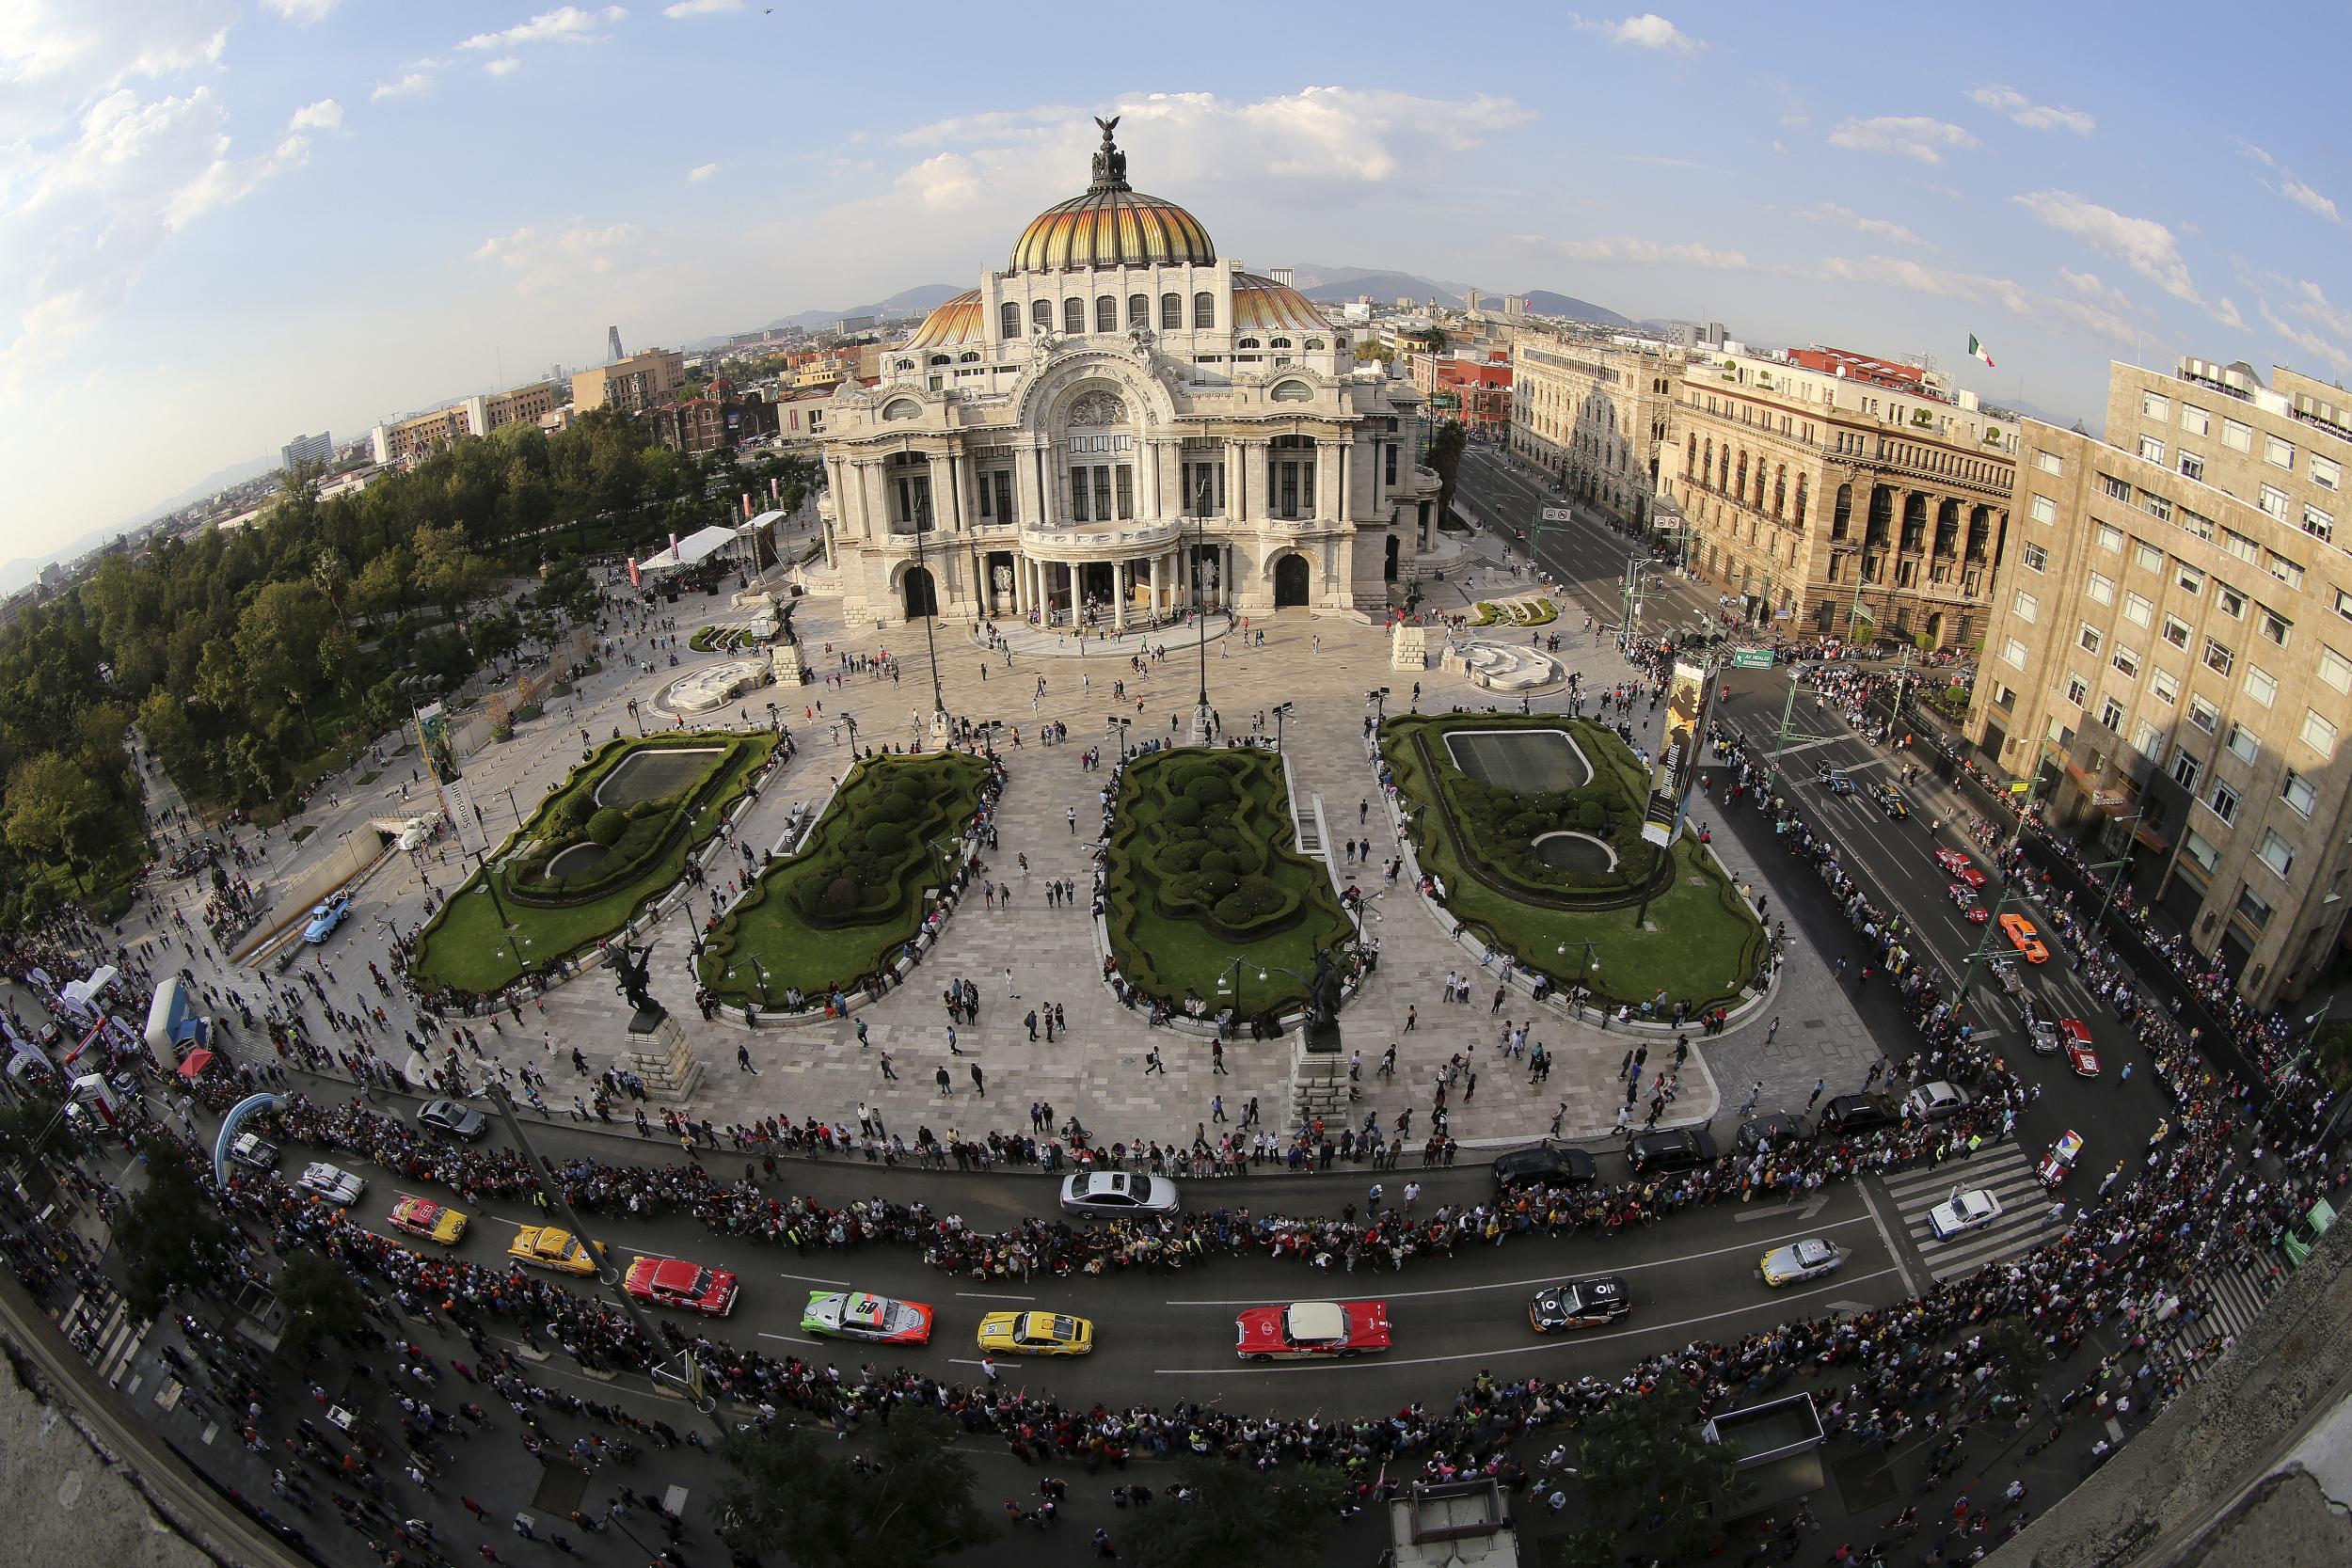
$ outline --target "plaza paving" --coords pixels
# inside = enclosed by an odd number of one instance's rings
[[[654,927],[653,990],[678,1019],[706,1067],[691,1110],[723,1126],[769,1115],[853,1119],[861,1102],[882,1111],[896,1132],[1025,1128],[1035,1101],[1105,1140],[1189,1139],[1219,1095],[1232,1125],[1254,1096],[1266,1125],[1282,1132],[1290,1090],[1287,1044],[1232,1040],[1216,1076],[1204,1037],[1149,1027],[1105,990],[1086,907],[1048,908],[1045,882],[1066,877],[1085,892],[1101,776],[1081,770],[1080,754],[1127,719],[1130,738],[1185,734],[1199,677],[1194,633],[1177,627],[1074,657],[1033,633],[1013,632],[1011,657],[981,648],[967,626],[938,626],[942,688],[951,711],[1002,720],[1009,776],[988,874],[1010,886],[997,909],[968,898],[908,984],[857,1013],[869,1031],[863,1049],[845,1022],[760,1028],[701,1020],[693,1006],[686,932],[710,907],[702,892]],[[1451,1094],[1453,1136],[1473,1146],[1541,1134],[1559,1107],[1568,1135],[1605,1133],[1623,1097],[1617,1068],[1631,1040],[1534,1005],[1520,990],[1492,1009],[1493,978],[1475,975],[1469,1006],[1442,1003],[1442,976],[1477,968],[1403,882],[1386,888],[1377,872],[1397,848],[1363,741],[1368,688],[1391,687],[1391,712],[1409,706],[1414,673],[1389,670],[1386,631],[1352,619],[1289,611],[1252,619],[1208,643],[1209,693],[1230,734],[1248,734],[1274,703],[1295,703],[1283,732],[1303,805],[1319,798],[1330,856],[1345,878],[1344,839],[1370,839],[1367,931],[1381,946],[1379,970],[1342,1017],[1344,1044],[1365,1062],[1357,1124],[1370,1112],[1390,1128],[1409,1106],[1415,1143],[1426,1133],[1433,1075],[1457,1051],[1478,1070],[1475,1092]],[[862,742],[906,742],[928,715],[931,685],[920,627],[846,631],[835,600],[812,595],[795,617],[813,668],[830,672],[839,653],[890,653],[901,661],[899,682],[862,674],[760,694],[712,719],[754,727],[775,696],[803,747],[716,855],[711,887],[723,897],[739,884],[739,847],[774,844],[793,802],[825,797],[848,762],[838,718],[855,715]],[[1735,1110],[1757,1079],[1764,1107],[1802,1105],[1816,1078],[1853,1088],[1876,1050],[1823,963],[1799,944],[1756,1018],[1718,1038],[1697,1037],[1667,1123],[1700,1121]],[[625,709],[711,656],[683,651],[693,628],[727,613],[723,595],[680,601],[676,669],[641,635],[542,719],[465,760],[469,785],[499,838],[509,789],[523,814],[579,759],[583,728],[596,740],[632,727]],[[422,917],[424,882],[449,890],[462,874],[453,849],[389,860],[360,891],[358,918],[319,956],[350,987],[385,956],[387,921],[405,929]],[[625,1009],[603,970],[558,986],[525,1021],[523,1048],[577,1045],[599,1068],[624,1046]],[[371,789],[323,789],[314,842],[396,809],[412,757],[399,757]],[[1628,673],[1609,641],[1571,612],[1557,624],[1567,666],[1602,684]],[[1526,584],[1459,561],[1430,600],[1440,610]],[[1555,1061],[1543,1085],[1497,1051],[1505,1021],[1526,1021]],[[940,992],[951,975],[978,984],[983,1006],[950,1055]],[[1420,673],[1422,710],[1487,706],[1488,696],[1436,668]],[[1022,1018],[1051,1002],[1069,1026],[1032,1043]],[[264,844],[278,872],[303,863],[279,831]],[[1781,868],[1741,865],[1733,874],[1767,895]],[[1165,640],[1168,654],[1136,675],[1127,654]],[[1070,725],[1064,745],[1038,744],[1041,721]],[[1393,1081],[1373,1071],[1390,1042],[1399,1045]],[[1650,1037],[1652,1065],[1669,1056],[1672,1040]],[[518,1050],[512,1020],[492,1047]],[[942,1096],[934,1073],[945,1065],[953,1095]],[[1154,1046],[1166,1071],[1146,1071]]]

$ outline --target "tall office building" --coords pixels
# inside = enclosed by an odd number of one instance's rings
[[[304,463],[328,464],[333,460],[334,445],[329,432],[323,431],[315,435],[299,435],[281,447],[281,467],[290,470]]]
[[[670,400],[684,380],[683,353],[675,350],[645,350],[610,364],[574,372],[571,382],[574,407],[582,414],[594,408],[610,407],[625,413],[638,413]]]
[[[2017,507],[1968,722],[1969,734],[2008,776],[2029,781],[2052,831],[2078,836],[2097,860],[2124,862],[2133,888],[2201,953],[2228,962],[2242,994],[2264,1006],[2322,976],[2343,939],[2352,861],[2352,799],[2341,740],[2352,728],[2352,562],[2335,535],[2352,457],[2352,400],[2341,389],[2280,368],[2266,386],[2249,366],[2184,358],[2172,372],[2113,365],[2105,439],[2028,420],[2021,433]]]

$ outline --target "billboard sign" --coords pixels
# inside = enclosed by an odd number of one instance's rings
[[[1699,754],[1699,721],[1706,689],[1706,674],[1701,665],[1677,660],[1667,694],[1665,726],[1654,766],[1642,834],[1645,841],[1661,846],[1670,844],[1677,823],[1681,799],[1692,778]]]
[[[1745,669],[1771,669],[1774,664],[1773,651],[1769,648],[1744,648],[1734,651],[1729,663],[1733,668]]]
[[[477,856],[486,852],[486,836],[469,799],[451,744],[448,717],[441,704],[437,702],[415,713],[415,724],[421,754],[433,777],[443,812],[457,835],[463,852]]]

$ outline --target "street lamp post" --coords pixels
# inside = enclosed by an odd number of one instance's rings
[[[514,814],[518,826],[521,820],[519,811],[515,800],[511,786],[507,786],[501,790],[510,803],[510,809]]]
[[[631,697],[627,704],[628,712],[637,726],[641,738],[644,737],[646,734],[642,717],[638,699]]]
[[[935,736],[944,740],[948,729],[947,714],[945,707],[932,624],[939,611],[939,595],[937,586],[928,568],[926,541],[932,525],[930,506],[927,498],[919,505],[916,525],[917,569],[922,572],[929,608],[923,618],[927,647],[934,693],[934,705],[931,725]]]
[[[1270,710],[1277,722],[1277,752],[1279,755],[1282,751],[1283,719],[1295,705],[1289,701],[1277,705]]]
[[[770,716],[771,731],[779,735],[781,734],[781,724],[779,709],[779,705],[775,702],[771,701],[767,704],[767,710]]]
[[[1199,664],[1199,686],[1192,738],[1194,744],[1206,746],[1211,741],[1214,720],[1206,685],[1206,660],[1205,657],[1207,607],[1200,590],[1201,552],[1204,536],[1205,515],[1211,494],[1210,483],[1204,479],[1196,506],[1194,520],[1194,549],[1190,572],[1198,630]]]

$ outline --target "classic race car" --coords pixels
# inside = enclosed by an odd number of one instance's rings
[[[1974,887],[1963,881],[1956,881],[1947,885],[1947,894],[1952,902],[1961,911],[1964,919],[1971,924],[1981,925],[1989,922],[1990,912],[1981,903]]]
[[[1532,1327],[1540,1334],[1602,1325],[1625,1315],[1630,1310],[1629,1293],[1623,1280],[1615,1276],[1597,1276],[1564,1282],[1544,1287],[1532,1298],[1527,1311]]]
[[[1293,1359],[1321,1356],[1347,1357],[1390,1349],[1391,1334],[1385,1302],[1303,1302],[1250,1308],[1237,1315],[1237,1353],[1247,1359],[1263,1362],[1279,1358]]]
[[[1968,1231],[1988,1226],[2001,1219],[2003,1209],[1997,1196],[1983,1188],[1963,1191],[1955,1190],[1947,1202],[1933,1207],[1929,1217],[1930,1228],[1938,1241],[1949,1241]]]
[[[652,1305],[720,1317],[730,1313],[739,1294],[737,1277],[732,1272],[706,1268],[681,1259],[641,1257],[634,1259],[623,1278],[623,1287],[632,1298]]]
[[[509,1257],[524,1263],[579,1276],[594,1275],[596,1266],[586,1247],[567,1231],[556,1227],[521,1227],[507,1250]],[[599,1253],[610,1251],[599,1243]]]
[[[308,1164],[295,1183],[299,1189],[332,1203],[347,1206],[357,1201],[363,1194],[367,1184],[365,1180],[329,1163],[316,1162]]]
[[[339,893],[312,908],[303,934],[304,942],[311,944],[323,943],[348,915],[353,902],[348,893]]]
[[[2100,1063],[2088,1028],[2079,1019],[2066,1018],[2059,1021],[2058,1025],[2067,1061],[2076,1075],[2088,1078],[2099,1077]]]
[[[1999,919],[2000,927],[2010,943],[2028,963],[2039,964],[2046,962],[2050,955],[2046,946],[2039,937],[2038,928],[2031,921],[2020,914],[2005,913]]]
[[[464,1234],[469,1220],[467,1214],[427,1198],[410,1196],[400,1198],[387,1220],[395,1228],[444,1244],[454,1244]]]
[[[928,1344],[936,1314],[933,1307],[856,1291],[810,1291],[801,1323],[803,1331],[822,1336],[899,1344]]]
[[[2038,1166],[2039,1179],[2047,1186],[2054,1187],[2061,1185],[2073,1172],[2086,1144],[2080,1132],[2069,1129],[2057,1140]]]
[[[1084,1355],[1093,1349],[1093,1326],[1090,1320],[1069,1315],[1041,1312],[1002,1311],[986,1314],[979,1323],[977,1338],[979,1349],[991,1353],[1046,1355]]]
[[[1947,847],[1935,851],[1934,860],[1949,876],[1974,888],[1979,889],[1986,883],[1987,877],[1963,851]]]
[[[1846,1254],[1836,1243],[1821,1238],[1807,1238],[1767,1253],[1760,1261],[1759,1275],[1768,1286],[1777,1288],[1789,1283],[1814,1278],[1835,1271],[1846,1261]]]

